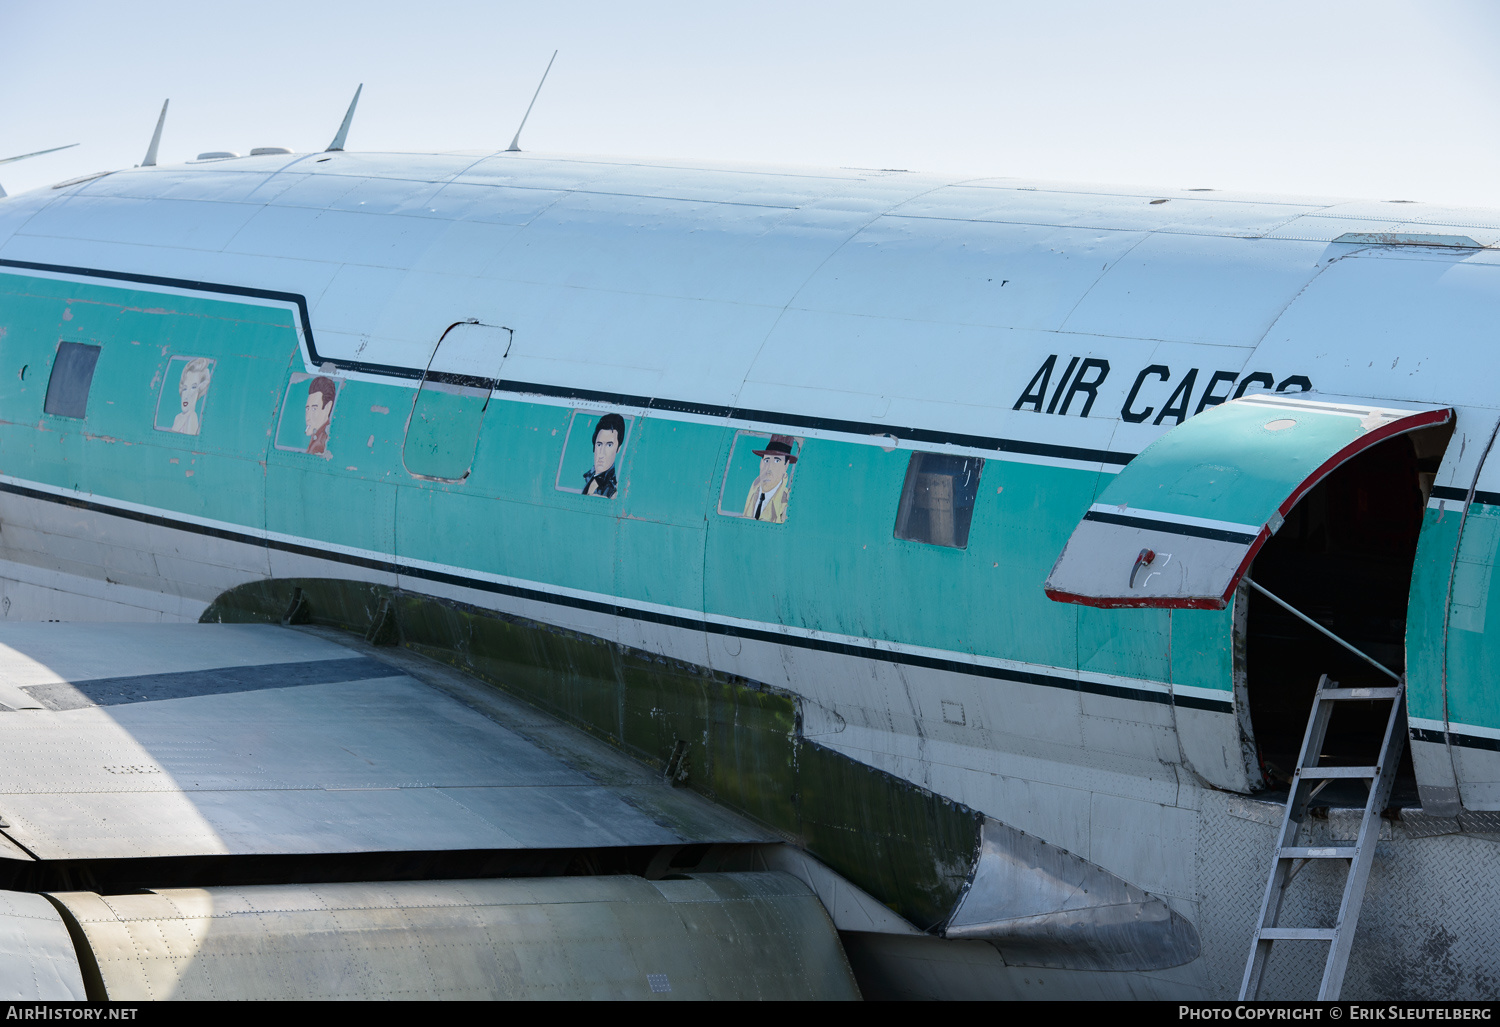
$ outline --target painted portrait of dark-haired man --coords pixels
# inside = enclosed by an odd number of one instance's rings
[[[592,468],[583,472],[583,494],[612,498],[616,495],[618,484],[616,464],[624,442],[625,424],[623,417],[616,413],[609,413],[600,417],[593,431],[593,453]]]
[[[309,383],[305,412],[306,420],[306,434],[310,439],[306,452],[310,454],[326,455],[330,423],[337,392],[336,384],[327,377],[320,376],[312,379]]]

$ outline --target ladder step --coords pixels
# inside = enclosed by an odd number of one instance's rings
[[[1267,941],[1278,940],[1332,940],[1336,932],[1334,928],[1294,928],[1266,927],[1259,930],[1259,939]]]
[[[1397,699],[1401,691],[1396,687],[1369,687],[1367,688],[1346,688],[1324,689],[1318,693],[1318,699],[1327,701],[1343,700]]]
[[[1341,688],[1325,674],[1320,677],[1300,751],[1272,865],[1241,984],[1240,1000],[1258,999],[1273,941],[1301,940],[1329,942],[1318,959],[1324,964],[1319,999],[1338,1000],[1376,849],[1379,821],[1370,815],[1389,801],[1392,780],[1407,738],[1408,726],[1403,701],[1405,679],[1398,679],[1395,687]],[[1349,861],[1338,918],[1334,927],[1275,927],[1283,899],[1296,870],[1314,860],[1341,858]],[[1330,781],[1339,779],[1367,781],[1368,795],[1358,841],[1319,846],[1297,844],[1303,815],[1311,801]],[[1328,733],[1335,720],[1333,701],[1392,699],[1376,766],[1318,766],[1324,748],[1336,749],[1340,732]],[[1342,729],[1345,741],[1354,742],[1346,725]],[[1333,882],[1308,882],[1311,887],[1327,886]]]
[[[1376,767],[1301,767],[1295,773],[1303,778],[1314,779],[1362,779],[1373,780],[1378,776],[1380,768]]]

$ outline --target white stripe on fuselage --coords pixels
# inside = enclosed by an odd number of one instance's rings
[[[1495,740],[1500,740],[1500,729],[1468,724],[1457,722],[1450,722],[1446,724],[1441,720],[1411,717],[1409,723],[1411,727],[1443,733],[1454,733]]]
[[[1188,515],[1136,508],[1123,504],[1105,504],[1095,503],[1090,508],[1090,512],[1135,517],[1165,523],[1199,527],[1243,534],[1256,535],[1260,532],[1262,525],[1231,522]]]
[[[1231,703],[1230,690],[1199,687],[1026,662],[745,619],[562,586],[437,562],[398,558],[393,554],[220,521],[122,500],[109,499],[0,474],[0,482],[71,500],[85,498],[100,506],[242,536],[248,540],[285,544],[387,565],[399,573],[422,570],[549,595],[730,628],[784,636],[826,645],[846,646],[867,652],[872,659],[887,653],[1022,674],[1033,674],[1102,686]]]

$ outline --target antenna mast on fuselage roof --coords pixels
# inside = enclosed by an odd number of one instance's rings
[[[145,167],[152,167],[156,166],[159,145],[170,100],[167,98],[164,102],[147,152],[140,166]]]
[[[5,158],[0,158],[0,165],[11,163],[37,156],[53,153],[79,145],[75,143],[11,157]],[[2,186],[0,189],[0,198],[4,198],[7,195]]]
[[[342,122],[333,140],[324,152],[340,152],[344,150],[347,136],[362,89],[362,82],[357,88]]]
[[[520,152],[519,141],[521,133],[525,125],[552,65],[559,50],[555,50],[547,66],[525,114],[506,152]]]

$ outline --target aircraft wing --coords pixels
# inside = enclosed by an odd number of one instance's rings
[[[661,779],[659,773],[410,652],[343,645],[308,631],[264,625],[126,625],[25,623],[0,630],[0,897],[0,991],[17,998],[252,997],[650,995],[670,987],[680,997],[858,996],[831,921],[807,884],[742,857],[781,838]],[[411,956],[441,949],[455,954],[438,962]]]

